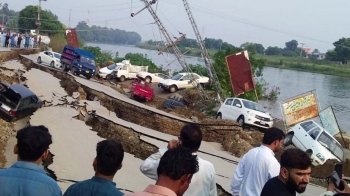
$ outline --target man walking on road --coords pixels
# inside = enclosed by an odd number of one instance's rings
[[[266,182],[270,179],[278,175],[280,169],[280,165],[276,158],[274,153],[279,151],[283,147],[283,143],[285,136],[282,130],[274,127],[266,130],[263,138],[262,145],[258,147],[252,149],[245,154],[239,163],[234,173],[233,178],[231,184],[231,192],[233,196],[238,196],[241,188],[241,184],[243,183],[241,194],[243,196],[256,196],[260,195],[262,189]]]
[[[173,149],[180,146],[190,149],[193,154],[196,155],[199,163],[199,171],[193,175],[191,182],[188,189],[184,195],[187,196],[217,196],[216,182],[215,175],[216,175],[215,170],[213,164],[208,161],[202,159],[198,157],[196,153],[199,149],[201,144],[202,138],[202,133],[200,129],[197,125],[189,124],[184,126],[181,130],[180,135],[178,140],[173,140],[169,141],[167,149],[166,148],[160,149],[157,153],[153,154],[149,157],[141,164],[140,168],[141,172],[150,178],[158,181],[157,169],[159,162],[161,158],[168,149]]]
[[[311,160],[308,154],[299,149],[288,149],[281,155],[281,164],[279,176],[273,178],[268,181],[263,188],[262,192],[261,192],[260,196],[296,196],[297,193],[302,193],[306,191],[306,187],[310,180],[311,168]]]

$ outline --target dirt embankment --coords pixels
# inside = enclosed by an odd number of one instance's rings
[[[4,167],[6,162],[6,158],[4,155],[5,150],[8,139],[16,134],[14,127],[16,123],[13,123],[7,122],[0,118],[0,168]],[[20,77],[21,73],[22,72],[12,69],[10,69],[3,67],[0,66],[0,80],[1,82],[5,82],[9,84],[16,84],[20,83],[20,79],[25,80],[25,79]],[[0,63],[1,64],[12,59],[18,58],[19,54],[32,54],[37,53],[37,51],[31,50],[14,50],[16,51],[12,51],[0,52]]]

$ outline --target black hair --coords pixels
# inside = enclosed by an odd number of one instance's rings
[[[52,137],[49,132],[48,128],[42,125],[38,126],[29,126],[22,129],[18,131],[16,136],[17,140],[18,154],[20,159],[24,161],[34,161],[38,160],[49,147],[52,143]]]
[[[188,148],[184,147],[176,147],[178,148],[171,149],[166,152],[165,153],[160,160],[159,167],[158,165],[157,172],[158,176],[162,175],[166,176],[175,181],[175,180],[179,180],[183,175],[194,174],[199,171],[199,164],[196,156],[191,154],[193,153]]]
[[[97,162],[97,172],[98,172],[104,175],[109,176],[115,175],[115,174],[120,167],[124,157],[124,150],[122,144],[114,140],[110,139],[99,142],[97,145],[97,149],[96,150],[97,154],[96,158]]]
[[[188,148],[193,152],[197,151],[200,147],[202,139],[202,133],[200,128],[199,127],[199,126],[192,124],[187,124],[181,129],[180,138],[182,142],[182,146]]]
[[[268,145],[272,144],[274,141],[279,140],[279,141],[285,138],[285,134],[281,129],[274,127],[266,129],[264,135],[262,143]]]
[[[310,167],[312,162],[308,154],[305,152],[299,149],[293,148],[294,149],[289,149],[285,150],[283,154],[281,156],[281,162],[280,160],[281,167],[283,167],[289,169],[300,169],[304,170],[309,168]]]

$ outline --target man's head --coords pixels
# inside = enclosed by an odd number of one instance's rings
[[[288,149],[282,154],[281,158],[281,162],[280,160],[281,167],[280,176],[285,183],[291,188],[299,193],[303,193],[305,190],[308,183],[309,183],[311,170],[311,160],[307,153],[306,153],[299,149]]]
[[[98,143],[97,146],[97,150],[96,148],[97,155],[95,159],[94,158],[93,166],[97,174],[105,176],[114,176],[117,171],[122,167],[122,163],[124,156],[124,150],[122,145],[118,142],[114,140],[108,139],[110,140],[105,140]]]
[[[199,126],[192,124],[186,124],[181,130],[181,132],[179,138],[179,144],[184,147],[188,148],[193,152],[197,152],[200,147],[202,139],[202,133],[200,128],[199,127]]]
[[[48,151],[50,143],[51,145],[52,143],[52,138],[50,134],[48,129],[44,126],[28,126],[18,131],[17,134],[16,139],[17,137],[17,143],[14,148],[14,153],[18,155],[18,159],[21,161],[35,162],[40,165],[41,161],[42,160],[46,159],[49,153]]]
[[[270,147],[272,151],[277,152],[283,147],[283,143],[285,136],[284,132],[277,128],[273,127],[266,130],[265,131],[265,132],[262,143]]]
[[[198,161],[196,156],[193,156],[191,151],[187,148],[183,147],[179,147],[169,150],[161,157],[159,165],[157,169],[158,178],[157,185],[164,186],[172,190],[179,196],[183,195],[188,188],[191,181],[192,177],[199,169]]]

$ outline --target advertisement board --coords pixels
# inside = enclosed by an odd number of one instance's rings
[[[250,90],[251,90],[255,89],[255,85],[253,75],[249,58],[248,51],[245,51],[234,54],[225,57],[226,59],[226,63],[229,73],[231,83],[233,90],[235,96],[237,96]]]
[[[282,112],[284,118],[285,124],[288,127],[292,126],[300,122],[317,117],[319,115],[319,111],[318,107],[317,98],[315,93],[310,93],[308,94],[299,96],[293,99],[286,101],[285,102],[281,104]]]
[[[334,136],[335,135],[340,132],[340,131],[335,115],[332,107],[330,106],[319,113],[320,120],[325,130]]]

